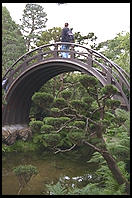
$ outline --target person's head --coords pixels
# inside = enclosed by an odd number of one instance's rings
[[[65,27],[68,27],[69,24],[67,23],[65,23]]]

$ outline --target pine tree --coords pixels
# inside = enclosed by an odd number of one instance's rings
[[[44,12],[44,8],[38,4],[28,3],[28,5],[27,3],[23,12],[23,16],[21,20],[22,24],[21,25],[21,29],[25,38],[28,51],[31,47],[31,42],[33,45],[37,37],[43,30],[46,26],[45,25],[47,21],[47,17],[46,19],[47,14]]]
[[[2,7],[2,74],[4,74],[7,69],[16,61],[16,59],[23,55],[26,51],[26,47],[23,36],[22,35],[19,29],[19,27],[12,19],[9,12],[6,7]]]

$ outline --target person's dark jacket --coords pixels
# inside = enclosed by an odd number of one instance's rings
[[[69,42],[68,34],[66,33],[70,30],[68,29],[70,28],[64,27],[62,31],[61,38],[62,38],[61,41],[64,42]]]

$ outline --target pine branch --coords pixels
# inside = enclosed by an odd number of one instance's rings
[[[68,149],[62,150],[58,148],[55,148],[58,150],[53,153],[57,154],[59,152],[67,152],[72,150],[76,145],[75,143],[73,146]]]
[[[74,116],[73,118],[65,122],[65,123],[60,129],[55,132],[58,133],[62,130],[62,129],[66,127],[67,125],[68,124],[76,118]]]

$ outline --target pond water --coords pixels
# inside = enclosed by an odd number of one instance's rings
[[[76,185],[79,187],[83,187],[94,179],[94,173],[97,168],[97,165],[92,163],[87,163],[86,161],[80,160],[82,161],[77,160],[72,157],[71,160],[68,156],[68,158],[64,157],[65,155],[66,154],[61,155],[57,154],[57,155],[50,154],[48,153],[41,155],[30,153],[12,153],[2,157],[2,194],[5,195],[17,195],[17,194],[19,190],[19,186],[18,179],[13,172],[13,168],[21,164],[22,165],[27,165],[32,164],[30,165],[36,166],[39,172],[36,176],[32,177],[30,181],[29,182],[29,186],[27,186],[23,189],[22,190],[20,194],[23,195],[43,195],[47,193],[48,192],[46,186],[46,184],[55,184],[59,181],[64,183],[69,186],[73,187]]]

